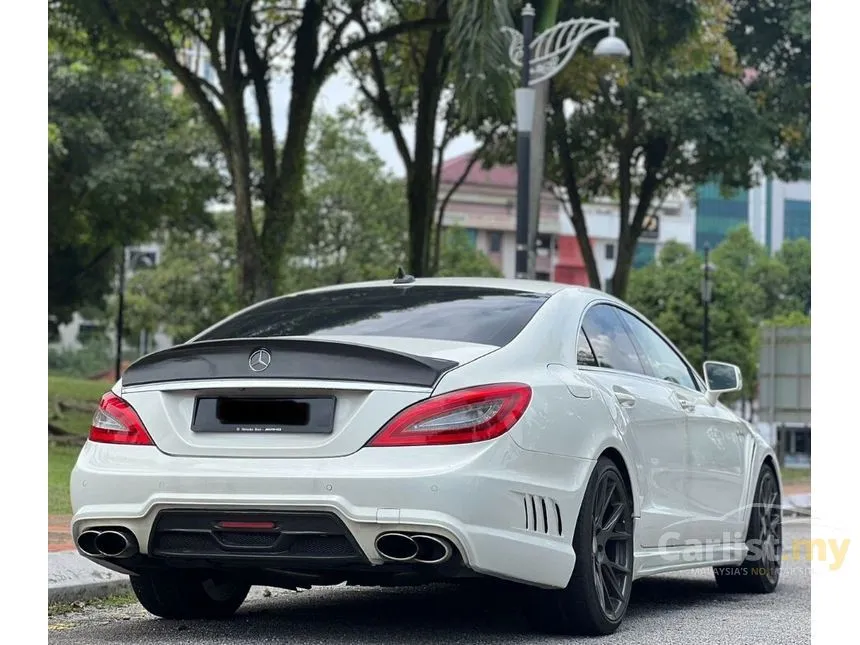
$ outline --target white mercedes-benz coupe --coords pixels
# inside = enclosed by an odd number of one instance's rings
[[[406,276],[390,281],[341,285],[274,298],[238,312],[185,343],[138,359],[102,400],[72,475],[73,537],[82,555],[127,575],[144,608],[163,618],[229,617],[242,604],[251,584],[294,588],[336,584],[395,585],[485,577],[518,583],[534,628],[551,632],[605,634],[615,630],[625,615],[634,579],[667,571],[712,566],[720,589],[771,593],[778,583],[781,555],[781,482],[775,454],[758,434],[717,399],[742,387],[739,369],[727,363],[705,362],[702,379],[669,340],[634,309],[600,291],[554,283],[495,279],[416,279]]]

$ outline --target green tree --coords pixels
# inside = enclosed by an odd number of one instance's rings
[[[463,178],[484,155],[484,149],[502,123],[508,123],[513,114],[511,98],[518,71],[512,68],[505,38],[500,27],[518,23],[520,2],[500,0],[393,0],[387,21],[435,19],[446,25],[430,32],[413,31],[367,47],[349,57],[350,68],[363,97],[362,108],[390,133],[406,170],[405,184],[409,214],[409,271],[416,276],[435,274],[440,268],[440,249],[446,204],[458,183],[444,197],[438,194],[444,154],[449,143],[468,130],[484,142],[464,169]],[[559,13],[561,0],[536,0],[537,30],[542,31],[555,25]],[[610,3],[615,16],[634,26],[644,4],[640,0],[619,0]],[[631,29],[634,46],[639,42]],[[371,30],[365,25],[363,31],[366,36]]]
[[[724,272],[733,273],[739,287],[738,296],[752,320],[757,324],[783,310],[788,277],[787,267],[779,259],[770,255],[766,247],[756,241],[748,227],[744,225],[730,232],[722,242],[711,252],[710,259],[715,266],[715,280]]]
[[[297,218],[295,239],[285,271],[285,281],[290,291],[332,284],[393,277],[398,266],[406,262],[406,207],[402,182],[390,174],[366,137],[366,123],[347,110],[341,110],[335,114],[318,116],[312,129],[308,157],[308,175],[305,200]]]
[[[387,5],[365,0],[309,0],[301,4],[271,0],[186,0],[166,3],[161,0],[52,0],[51,7],[67,23],[84,30],[95,40],[111,38],[124,46],[138,47],[155,56],[172,74],[196,106],[220,146],[231,181],[235,209],[239,299],[247,304],[272,295],[279,291],[286,251],[303,198],[307,146],[314,104],[323,85],[349,53],[414,29],[425,29],[440,25],[437,19],[398,21],[380,28]],[[271,80],[285,72],[291,81],[285,140],[278,143],[275,134],[275,111],[271,97]],[[262,221],[255,222],[253,204],[256,199],[262,203]],[[363,36],[355,36],[361,20],[370,25],[371,31]],[[254,140],[252,122],[257,120],[259,132],[258,142]],[[211,67],[215,79],[207,78],[206,70]],[[255,167],[259,169],[259,181],[254,181]]]
[[[503,277],[501,272],[485,253],[476,250],[465,230],[458,227],[452,227],[442,231],[441,250],[437,275],[441,277]]]
[[[810,152],[802,137],[789,136],[798,120],[773,104],[760,90],[776,72],[764,66],[756,71],[754,82],[744,68],[731,39],[734,14],[729,0],[699,0],[680,4],[674,0],[655,0],[647,5],[648,19],[636,26],[643,53],[625,65],[590,57],[586,51],[554,80],[550,95],[552,116],[547,136],[553,143],[547,170],[548,179],[565,189],[571,205],[570,213],[593,287],[600,287],[596,263],[589,243],[583,203],[597,195],[618,198],[620,223],[616,268],[612,280],[612,292],[624,298],[636,247],[646,219],[663,197],[676,190],[685,190],[718,174],[726,187],[748,187],[759,170],[788,179],[799,177]],[[579,15],[609,18],[601,3],[566,2],[563,9]],[[776,29],[789,30],[791,25],[782,22]],[[629,26],[621,25],[622,36]]]
[[[786,273],[784,295],[779,312],[785,314],[793,312],[799,312],[809,316],[811,312],[811,245],[809,240],[802,238],[784,242],[776,255],[776,259],[785,267]]]
[[[160,261],[155,268],[141,270],[132,275],[127,284],[124,304],[125,338],[136,339],[141,331],[154,332],[161,329],[177,342],[182,342],[234,312],[240,305],[236,289],[235,223],[232,212],[220,212],[213,215],[214,226],[188,232],[173,230],[164,231],[159,237],[162,250]],[[115,319],[116,299],[111,298],[107,314],[108,321]]]
[[[727,35],[736,50],[740,65],[749,71],[749,91],[779,126],[770,129],[774,146],[786,153],[770,159],[771,167],[776,174],[796,175],[798,168],[808,169],[811,134],[811,0],[731,0],[733,11]]]
[[[365,123],[344,109],[333,115],[318,115],[309,133],[308,178],[305,187],[306,194],[295,224],[295,234],[283,272],[284,293],[334,284],[377,279],[394,279],[398,265],[404,265],[407,252],[407,223],[403,184],[385,170],[384,163],[367,140]],[[234,219],[230,212],[215,215],[216,227],[189,233],[165,232],[162,260],[156,269],[141,271],[130,279],[127,291],[126,334],[133,339],[141,329],[152,330],[162,328],[176,340],[185,340],[243,305],[235,290],[236,255]],[[499,275],[488,258],[472,247],[461,230],[446,236],[441,262],[444,275]]]
[[[462,44],[449,41],[447,27],[428,32],[411,32],[358,51],[348,59],[353,78],[362,96],[359,108],[390,133],[405,170],[405,188],[408,213],[409,250],[408,269],[415,276],[431,275],[439,270],[441,231],[447,198],[439,195],[442,166],[448,145],[472,125],[479,130],[483,129],[486,141],[497,126],[486,121],[475,125],[480,118],[464,112],[455,83],[455,59]],[[392,3],[397,11],[389,20],[429,18],[447,21],[451,3],[446,0],[419,2],[415,0],[396,0]],[[504,110],[507,103],[494,94],[500,91],[506,96],[510,93],[509,82],[497,87],[487,85],[481,111],[482,117],[508,118]],[[480,158],[480,149],[463,170],[463,179]]]
[[[703,310],[700,294],[702,257],[678,242],[668,242],[654,263],[632,272],[627,301],[661,329],[693,364],[699,367],[703,360],[702,332]],[[729,362],[739,366],[744,376],[744,397],[751,398],[754,392],[757,370],[757,342],[756,327],[738,294],[742,281],[732,270],[715,274],[713,296],[710,312],[709,359]]]
[[[87,58],[72,60],[55,45],[49,52],[48,140],[49,236],[49,312],[66,322],[74,311],[89,307],[100,307],[116,273],[120,247],[142,241],[161,225],[197,227],[206,218],[204,204],[218,193],[220,179],[211,162],[210,140],[199,130],[182,101],[172,98],[163,91],[163,78],[158,69],[143,60],[130,59],[102,64]]]

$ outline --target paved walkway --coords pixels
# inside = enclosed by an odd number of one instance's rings
[[[71,515],[51,515],[48,519],[48,552],[75,551],[76,549],[70,534],[70,529]],[[793,496],[798,499],[809,498],[810,494],[810,485],[805,484],[789,484],[784,486],[784,493],[785,497]]]
[[[72,541],[70,533],[70,529],[71,515],[52,515],[48,517],[48,552],[71,551],[75,550],[75,546]]]

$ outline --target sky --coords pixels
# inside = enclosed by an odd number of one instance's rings
[[[328,79],[317,99],[315,106],[316,111],[334,112],[340,105],[353,105],[357,99],[358,92],[347,73],[342,72]],[[381,129],[372,129],[368,134],[371,143],[391,171],[399,176],[405,175],[405,168],[397,151],[391,133]],[[290,77],[286,76],[273,80],[271,88],[276,131],[279,138],[285,137],[286,117],[290,94]],[[477,145],[476,140],[469,134],[454,139],[447,147],[444,158],[448,159],[473,150]],[[410,147],[414,139],[414,128],[407,126],[403,130]],[[437,127],[437,136],[441,134],[441,127]]]

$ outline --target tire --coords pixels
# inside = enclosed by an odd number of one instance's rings
[[[531,590],[526,606],[527,617],[534,628],[540,631],[566,635],[605,635],[613,633],[621,623],[626,612],[632,586],[633,550],[633,525],[631,496],[621,472],[610,459],[601,456],[589,480],[579,513],[573,540],[576,563],[570,580],[564,589],[550,590]]]
[[[156,616],[167,619],[217,619],[231,617],[244,601],[250,589],[249,585],[226,579],[216,579],[211,576],[190,574],[182,571],[164,571],[131,576],[130,580],[133,591],[138,600],[145,609]]]
[[[746,540],[748,552],[744,560],[739,566],[719,566],[713,568],[717,585],[723,591],[733,593],[772,593],[776,588],[779,581],[782,551],[781,496],[775,470],[768,463],[762,467],[756,486],[756,491],[751,511]]]

